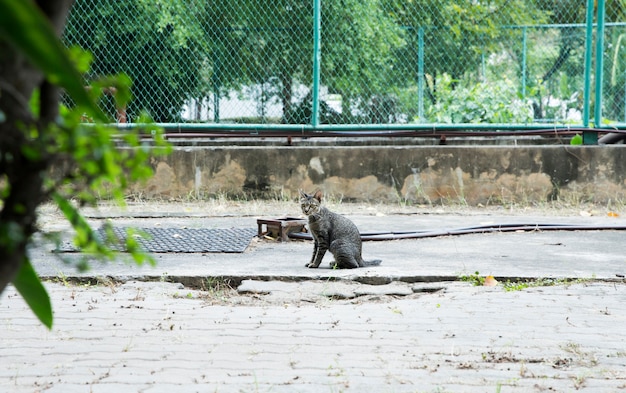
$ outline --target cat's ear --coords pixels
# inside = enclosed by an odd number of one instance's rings
[[[299,189],[299,193],[301,197],[302,198],[306,198],[309,196],[301,189]]]
[[[316,199],[320,202],[322,201],[322,195],[323,195],[321,190],[317,190],[313,196]]]

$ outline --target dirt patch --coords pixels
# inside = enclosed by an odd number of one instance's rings
[[[295,305],[317,304],[321,305],[336,304],[388,303],[398,299],[413,299],[446,290],[442,285],[414,284],[395,282],[385,285],[370,285],[348,280],[337,281],[317,280],[310,280],[298,282],[266,281],[245,280],[237,285],[227,278],[205,278],[189,287],[177,282],[155,281],[132,281],[122,282],[103,277],[104,278],[71,278],[48,280],[49,283],[60,284],[72,289],[73,293],[82,292],[92,289],[114,293],[125,291],[133,295],[128,298],[133,301],[144,301],[148,295],[157,294],[182,301],[195,299],[203,301],[204,305],[244,306]]]

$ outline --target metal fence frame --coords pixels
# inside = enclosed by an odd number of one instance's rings
[[[321,0],[311,0],[313,4],[313,26],[312,81],[311,92],[312,96],[311,121],[307,124],[252,124],[214,123],[161,123],[157,124],[168,132],[188,135],[206,134],[226,136],[299,134],[309,136],[350,136],[356,133],[360,136],[379,136],[383,135],[404,136],[437,136],[441,133],[475,134],[481,132],[501,131],[508,132],[547,133],[554,132],[582,133],[584,144],[597,144],[597,131],[608,131],[608,127],[602,124],[602,95],[604,42],[605,26],[626,26],[626,23],[617,23],[605,24],[605,0],[597,0],[597,7],[594,7],[594,0],[587,0],[586,23],[568,25],[568,27],[585,28],[584,82],[584,92],[582,121],[580,125],[564,124],[496,124],[492,123],[476,124],[459,123],[451,124],[422,123],[384,124],[321,124],[320,115],[321,61],[323,54],[321,47],[322,18],[321,9],[322,5]],[[423,27],[418,30],[418,92],[419,110],[423,113],[424,89],[424,37]],[[531,26],[508,26],[512,29],[523,29],[524,45],[526,45],[526,29],[531,28],[544,28],[565,27],[557,25],[535,25]],[[137,127],[136,123],[125,123],[123,116],[119,116],[116,126],[121,129]],[[609,129],[619,132],[626,130],[626,123],[612,123]],[[593,117],[590,112],[592,98],[595,103]],[[592,74],[595,84],[592,96]],[[592,58],[595,46],[595,62]],[[527,50],[524,46],[524,57]],[[525,69],[521,76],[525,77]]]

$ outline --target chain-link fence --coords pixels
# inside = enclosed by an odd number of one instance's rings
[[[594,83],[601,73],[592,71],[598,60],[594,55],[590,70],[585,67],[587,2],[578,0],[493,0],[489,1],[429,0],[406,1],[390,0],[250,0],[234,1],[170,0],[76,0],[64,37],[66,45],[77,45],[93,53],[94,60],[88,79],[108,74],[125,73],[133,80],[133,98],[126,110],[130,122],[144,109],[159,123],[185,123],[316,124],[315,117],[320,124],[533,124],[538,123],[582,125],[584,121],[586,80],[590,88],[588,106],[593,114],[595,104]],[[626,122],[626,2],[618,0],[607,0],[602,73],[602,116],[611,122]],[[314,61],[319,46],[319,62]]]

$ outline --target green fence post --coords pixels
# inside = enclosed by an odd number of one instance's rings
[[[594,0],[587,0],[586,25],[585,51],[584,62],[585,66],[584,77],[584,86],[583,109],[583,116],[582,121],[585,128],[589,127],[590,111],[590,100],[591,96],[590,92],[591,82],[591,67],[592,49],[593,27],[593,14]]]
[[[522,51],[522,73],[521,77],[522,81],[522,97],[524,101],[526,98],[527,71],[527,28],[528,27],[524,26],[522,32],[523,30],[522,43],[523,46]]]
[[[594,0],[587,0],[586,25],[585,54],[584,90],[583,105],[583,127],[588,128],[590,119],[591,79],[591,67],[593,31],[593,18]],[[583,143],[592,145],[594,136],[595,135],[597,143],[597,136],[595,133],[584,131],[583,134]]]
[[[418,113],[419,121],[423,123],[424,115],[424,30],[421,26],[418,30]]]
[[[311,124],[315,129],[319,124],[319,109],[320,105],[319,101],[320,79],[320,66],[321,58],[320,43],[321,33],[320,35],[321,27],[321,0],[314,0],[314,32],[313,37],[314,41],[313,52],[313,75],[312,98],[312,113]]]
[[[213,97],[214,103],[213,101],[214,111],[214,123],[220,123],[220,90],[221,86],[220,79],[220,65],[219,54],[216,54],[214,60],[214,68],[212,77],[213,87]]]
[[[597,0],[597,21],[596,42],[595,87],[594,127],[598,128],[602,128],[602,93],[603,71],[603,53],[605,6],[605,0]],[[597,133],[594,133],[595,138],[591,138],[589,142],[597,145]]]

